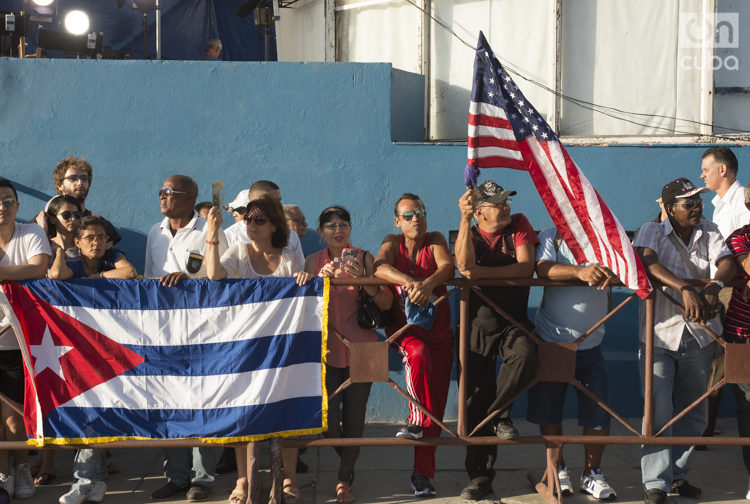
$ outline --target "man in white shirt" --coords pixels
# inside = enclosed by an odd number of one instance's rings
[[[279,186],[273,182],[268,180],[258,180],[251,185],[248,192],[248,202],[262,197],[266,197],[278,200],[280,203],[282,198]],[[247,234],[247,226],[243,219],[224,230],[229,240],[230,236],[229,246],[239,241],[246,243],[251,241]],[[287,247],[295,252],[301,264],[304,264],[305,258],[299,236],[294,230],[290,229]]]
[[[10,181],[0,177],[0,280],[24,280],[44,277],[51,257],[49,242],[42,229],[37,224],[24,224],[14,222],[20,205],[16,190]],[[17,337],[6,317],[2,316],[0,322],[0,392],[16,403],[19,408],[23,408],[24,394],[24,375],[22,357]],[[24,450],[14,451],[15,468],[11,470],[8,451],[2,450],[0,454],[0,487],[7,492],[9,498],[29,498],[34,495],[35,489],[28,462],[28,452]],[[26,435],[22,416],[4,403],[0,408],[3,426],[0,430],[1,439],[8,441],[26,441]]]
[[[206,276],[203,258],[206,246],[206,220],[193,211],[198,193],[198,186],[192,178],[182,175],[173,175],[166,180],[159,191],[160,209],[165,218],[151,228],[147,239],[144,277],[160,277],[163,285],[171,288],[184,278]],[[186,491],[188,501],[199,501],[208,498],[213,480],[218,448],[196,447],[192,448],[170,448],[165,450],[164,472],[169,482],[152,493],[152,499],[167,499]],[[220,230],[218,238],[220,255],[227,249],[226,238]],[[195,473],[191,479],[191,467]]]
[[[744,204],[744,192],[742,184],[736,179],[738,168],[738,162],[734,153],[727,146],[716,146],[708,149],[702,154],[701,177],[708,189],[717,192],[712,201],[714,208],[712,220],[718,227],[724,239],[728,238],[731,233],[750,222],[750,212]],[[714,434],[721,397],[722,389],[720,388],[710,395],[708,401],[709,414],[707,426],[704,436],[710,437]],[[723,347],[717,345],[715,350],[709,387],[710,389],[724,377],[724,356]],[[722,290],[719,296],[721,302],[727,309],[732,288],[727,288]],[[695,449],[706,449],[704,444]]]
[[[734,231],[750,222],[750,211],[744,206],[744,193],[742,184],[737,180],[738,162],[736,156],[727,146],[716,146],[708,149],[702,155],[701,173],[700,178],[704,181],[706,188],[717,193],[711,202],[714,206],[712,221],[717,224],[722,235],[725,239]]]
[[[662,199],[668,218],[660,223],[648,222],[641,227],[634,244],[650,277],[661,285],[660,289],[683,304],[684,313],[660,293],[656,293],[654,321],[653,389],[653,428],[656,433],[674,416],[690,405],[707,391],[714,341],[703,325],[718,334],[722,334],[722,324],[718,316],[718,294],[724,283],[733,280],[737,272],[737,267],[716,225],[702,218],[703,201],[699,195],[709,189],[696,187],[688,180],[680,177],[662,188]],[[646,491],[645,504],[664,504],[668,492],[694,498],[700,496],[702,490],[686,482],[693,446],[667,446],[643,445],[641,458],[642,482]],[[700,436],[706,427],[707,401],[701,401],[664,432],[663,436]],[[645,305],[642,301],[639,315],[640,325],[639,361],[642,380],[645,375]],[[714,278],[704,288],[695,287],[685,279]]]

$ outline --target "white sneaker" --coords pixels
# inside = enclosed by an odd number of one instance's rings
[[[573,488],[571,478],[566,466],[561,464],[558,468],[558,477],[560,485],[560,489],[564,497],[573,495]]]
[[[106,482],[100,481],[93,483],[91,490],[87,493],[87,502],[103,502],[106,493],[107,487]]]
[[[14,497],[18,499],[26,499],[32,497],[35,493],[36,488],[30,471],[30,467],[28,463],[24,463],[16,466],[14,473]]]
[[[77,488],[73,488],[67,493],[63,495],[59,498],[59,504],[83,504],[87,499],[87,494],[83,493]]]
[[[14,495],[14,479],[13,475],[7,475],[3,473],[0,473],[0,488],[4,489],[7,493],[9,498]]]
[[[592,469],[590,474],[581,474],[581,492],[592,495],[596,499],[616,499],[616,494],[614,490],[607,481],[606,478],[599,468]]]
[[[746,494],[745,499],[750,500],[750,476],[748,479],[748,489]]]

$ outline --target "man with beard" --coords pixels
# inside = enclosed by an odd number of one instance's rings
[[[94,216],[102,217],[86,208],[85,201],[89,191],[92,180],[92,167],[84,158],[70,156],[57,163],[56,167],[53,173],[53,180],[56,191],[60,195],[69,195],[73,197],[79,202],[81,209],[81,217]],[[121,237],[113,225],[105,219],[105,229],[109,237],[108,248],[120,241]],[[47,232],[47,223],[43,211],[36,216],[36,222]]]
[[[738,269],[716,224],[702,218],[703,202],[699,194],[710,190],[696,187],[687,178],[678,178],[665,185],[662,191],[662,201],[668,217],[661,223],[651,222],[644,224],[637,236],[634,245],[649,275],[665,293],[682,302],[684,312],[658,292],[655,299],[652,402],[654,432],[658,432],[667,421],[690,405],[707,390],[713,354],[713,339],[703,325],[722,335],[722,323],[718,315],[718,295],[723,286],[734,279]],[[643,445],[641,465],[646,504],[663,504],[669,492],[696,499],[702,492],[686,480],[694,446],[669,446]],[[701,401],[664,432],[662,436],[700,437],[706,427],[707,401]],[[641,377],[645,376],[645,352],[646,326],[645,302],[641,302],[639,357]],[[696,287],[686,280],[693,278],[714,278],[705,287]]]

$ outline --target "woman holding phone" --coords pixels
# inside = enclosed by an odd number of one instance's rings
[[[351,228],[351,216],[344,207],[332,206],[323,210],[319,218],[318,234],[326,241],[326,248],[308,257],[305,264],[305,272],[322,277],[346,277],[355,278],[372,277],[374,270],[374,258],[369,252],[354,248],[349,243]],[[371,383],[353,383],[328,403],[328,431],[323,435],[334,438],[341,437],[359,438],[363,434],[367,400],[369,396]],[[358,302],[358,286],[333,286],[329,304],[329,325],[352,342],[377,341],[376,331],[363,329],[357,324]],[[349,377],[349,356],[345,344],[333,334],[328,337],[328,354],[326,368],[326,389],[330,395]],[[340,458],[336,491],[337,504],[348,504],[354,501],[350,488],[354,478],[354,467],[360,451],[358,446],[336,448]],[[362,286],[382,310],[390,309],[393,300],[391,290],[383,286]]]

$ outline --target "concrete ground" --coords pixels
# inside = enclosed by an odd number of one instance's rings
[[[409,447],[364,447],[357,466],[357,476],[352,490],[357,503],[380,504],[419,503],[430,504],[452,504],[465,502],[457,497],[468,481],[463,469],[464,447],[438,447],[437,454],[437,473],[434,481],[438,497],[424,499],[415,497],[408,486],[413,459],[413,449]],[[696,452],[689,480],[693,484],[703,489],[703,496],[697,500],[672,496],[667,500],[675,504],[691,504],[695,502],[748,503],[744,500],[748,479],[738,447],[709,447],[707,451]],[[109,477],[107,495],[104,502],[111,504],[131,504],[151,502],[150,493],[165,483],[162,473],[162,451],[158,449],[126,449],[112,451],[112,461],[120,468],[120,472]],[[494,481],[495,498],[482,501],[483,504],[502,502],[508,504],[542,504],[543,500],[532,488],[527,479],[527,473],[541,473],[544,468],[544,448],[540,445],[500,446],[497,475]],[[640,482],[639,445],[610,445],[606,449],[602,466],[621,503],[640,503],[644,497]],[[300,504],[335,503],[335,489],[338,458],[333,448],[309,448],[302,458],[310,467],[310,472],[298,475],[302,494]],[[39,488],[35,496],[25,502],[52,504],[69,489],[72,479],[72,451],[56,450],[57,478],[50,484]],[[209,503],[226,503],[237,473],[218,475]],[[581,445],[572,445],[565,448],[566,459],[577,489],[583,456]],[[394,435],[399,426],[391,424],[368,424],[364,435],[371,437],[388,437]],[[737,432],[735,419],[723,418],[718,422],[723,435],[734,436]],[[537,427],[524,421],[516,421],[521,435],[537,435]],[[574,504],[584,504],[595,499],[577,493],[565,501]],[[565,433],[579,433],[574,421],[565,422]],[[270,474],[266,469],[263,474],[265,490],[270,486]],[[613,424],[613,434],[627,435],[626,431]],[[178,499],[158,502],[169,504],[186,502],[183,496]]]

